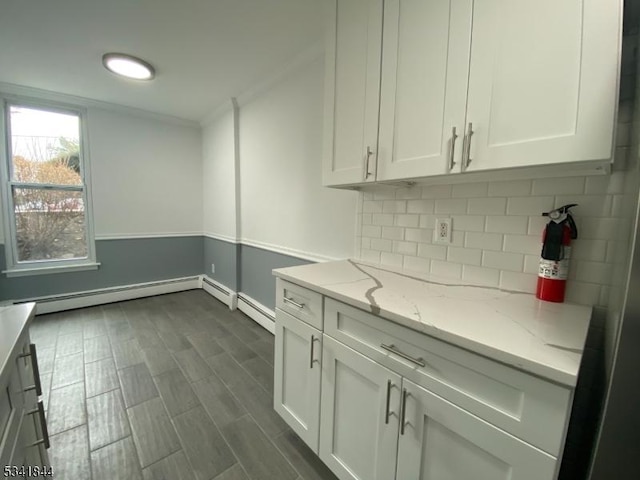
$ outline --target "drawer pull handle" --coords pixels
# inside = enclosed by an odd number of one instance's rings
[[[402,352],[396,348],[394,344],[389,345],[381,344],[381,348],[397,355],[413,363],[422,367],[425,367],[426,365],[423,358],[416,359]]]
[[[33,369],[34,385],[31,386],[24,389],[24,391],[30,391],[35,389],[37,395],[40,396],[42,395],[42,388],[40,379],[39,368],[37,358],[36,345],[32,343],[29,346],[29,353],[24,353],[19,355],[20,358],[31,357],[32,369]]]
[[[409,395],[406,389],[403,389],[402,394],[401,416],[400,427],[400,434],[404,436],[406,421],[405,422],[406,415],[406,403],[408,395]]]
[[[304,303],[298,303],[291,299],[285,296],[284,295],[283,300],[285,303],[288,303],[298,308],[303,309],[305,305]]]
[[[392,384],[391,380],[387,381],[386,401],[385,420],[385,424],[389,424],[390,410],[390,397]]]
[[[468,129],[463,139],[463,157],[464,169],[466,170],[471,162],[472,161],[471,156],[471,138],[474,133],[472,122],[468,122]]]
[[[315,336],[313,335],[311,335],[310,350],[310,369],[314,368],[313,367],[314,359],[314,348]]]
[[[49,435],[45,417],[44,406],[43,401],[39,401],[37,409],[33,411],[27,412],[30,414],[38,412],[40,421],[43,435],[43,438],[38,440],[30,445],[28,446],[31,447],[43,444],[47,450],[50,446]]]
[[[457,135],[457,130],[455,126],[453,126],[452,129],[451,143],[449,161],[449,171],[452,171],[456,163],[455,160],[455,144],[457,139],[459,135]]]

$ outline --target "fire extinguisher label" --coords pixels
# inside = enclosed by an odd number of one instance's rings
[[[564,249],[564,259],[557,261],[542,259],[540,259],[539,270],[539,277],[547,279],[562,280],[566,280],[568,275],[569,268],[570,248],[565,246]]]

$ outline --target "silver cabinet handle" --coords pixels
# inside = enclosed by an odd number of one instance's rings
[[[370,146],[366,146],[365,165],[365,171],[364,180],[366,181],[371,174],[369,171],[370,161],[370,159],[374,152],[371,150]]]
[[[298,308],[303,309],[305,305],[304,303],[298,303],[291,299],[285,296],[284,295],[283,300],[285,303],[288,303]]]
[[[385,420],[385,424],[389,424],[390,408],[390,398],[392,383],[389,379],[387,383],[386,400]]]
[[[32,343],[29,346],[29,353],[23,353],[19,355],[20,358],[31,357],[32,370],[33,370],[34,385],[28,387],[23,390],[28,391],[35,390],[37,395],[40,396],[42,395],[42,388],[40,379],[39,368],[37,358],[36,345]]]
[[[472,122],[468,122],[468,127],[463,140],[463,166],[465,170],[467,169],[472,160],[471,157],[471,138],[474,133],[473,126]]]
[[[406,354],[401,351],[393,344],[389,345],[381,344],[381,348],[395,354],[400,357],[405,359],[413,363],[422,367],[426,366],[424,359],[420,358],[416,359]]]
[[[43,435],[43,438],[38,440],[30,445],[28,446],[31,447],[43,444],[47,450],[50,448],[50,443],[48,430],[45,417],[44,406],[43,401],[39,401],[37,408],[31,411],[27,412],[27,414],[31,414],[38,413],[39,418]]]
[[[311,337],[310,354],[310,369],[314,368],[313,367],[314,359],[314,347],[315,337],[312,333]]]
[[[401,416],[400,425],[400,434],[404,436],[406,421],[405,423],[406,413],[406,403],[408,395],[407,389],[403,389],[402,394]]]
[[[455,144],[458,137],[457,132],[457,130],[455,126],[453,126],[452,129],[451,143],[449,161],[449,170],[452,171],[456,163],[455,160]]]

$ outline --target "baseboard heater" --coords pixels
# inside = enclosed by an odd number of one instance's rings
[[[271,321],[275,322],[275,317],[272,313],[268,311],[261,305],[254,303],[251,298],[246,296],[239,292],[238,297],[239,301],[245,303],[252,308],[256,310],[266,317],[268,317]]]
[[[16,300],[11,303],[20,304],[31,302],[37,302],[37,314],[49,313],[127,300],[200,288],[200,276],[193,276],[174,279],[157,281],[114,287],[108,287],[100,289],[64,294]]]

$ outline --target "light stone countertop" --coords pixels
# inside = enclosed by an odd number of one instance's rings
[[[29,325],[35,313],[35,303],[32,302],[18,305],[6,306],[0,307],[0,375],[3,386],[6,375],[10,374],[8,362],[16,355],[16,349],[21,347],[17,342],[24,331]]]
[[[369,264],[359,261],[346,260],[277,269],[273,271],[276,276],[402,325],[522,370],[570,387],[575,387],[592,312],[592,307],[539,301],[534,295],[479,286],[455,284],[452,280]]]

